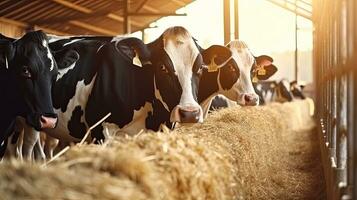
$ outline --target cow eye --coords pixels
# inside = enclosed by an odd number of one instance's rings
[[[24,66],[22,69],[21,75],[26,78],[31,78],[32,76],[28,66]]]
[[[168,71],[165,65],[163,65],[165,64],[161,65],[160,70],[165,73],[168,73]]]

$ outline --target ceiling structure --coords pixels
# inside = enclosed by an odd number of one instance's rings
[[[2,0],[0,3],[0,21],[30,29],[41,29],[47,32],[59,35],[116,35],[134,32],[148,28],[151,23],[165,16],[183,16],[186,14],[176,14],[176,10],[185,6],[194,0],[35,0],[22,0],[18,1],[10,0]]]

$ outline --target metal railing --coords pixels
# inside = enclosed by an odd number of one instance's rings
[[[356,183],[357,179],[357,115],[357,83],[357,61],[357,2],[354,0],[313,0],[313,7],[314,39],[314,78],[316,93],[316,119],[318,123],[318,131],[320,135],[320,140],[326,185],[328,199],[357,199]]]

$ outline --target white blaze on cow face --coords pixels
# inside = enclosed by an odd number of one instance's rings
[[[193,95],[192,79],[193,75],[193,68],[196,58],[200,55],[197,47],[189,33],[187,32],[179,34],[170,34],[170,32],[166,34],[165,33],[163,38],[164,46],[165,51],[172,61],[176,76],[177,76],[182,89],[181,97],[179,103],[173,110],[171,113],[170,121],[175,122],[181,122],[179,114],[179,110],[195,111],[199,111],[199,116],[198,123],[203,121],[202,109],[195,99]]]
[[[255,58],[253,56],[245,43],[241,41],[231,41],[228,45],[232,53],[232,57],[237,64],[240,71],[240,77],[230,90],[223,91],[223,95],[224,95],[231,100],[235,101],[241,105],[259,105],[259,97],[256,93],[253,87],[251,77],[251,71],[252,67],[255,62]]]
[[[44,40],[43,39],[42,44],[46,49],[47,53],[48,60],[49,59],[51,64],[50,65],[50,70],[51,72],[54,68],[54,59],[48,46],[48,44],[46,40]]]

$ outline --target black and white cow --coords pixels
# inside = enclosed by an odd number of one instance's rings
[[[33,127],[37,130],[47,129],[55,127],[57,122],[57,116],[54,111],[53,107],[51,94],[52,84],[55,80],[57,73],[57,65],[48,46],[48,41],[45,33],[41,31],[36,31],[27,33],[22,37],[16,40],[6,37],[1,35],[0,40],[0,108],[1,112],[0,119],[0,146],[1,144],[0,156],[2,157],[7,144],[6,140],[13,131],[16,116],[21,116],[25,118],[27,124]]]
[[[263,103],[274,102],[280,102],[280,103],[293,101],[295,99],[305,99],[305,95],[302,92],[302,87],[296,83],[298,82],[296,81],[289,82],[287,79],[281,79],[279,82],[275,81],[266,81],[257,83],[256,86],[257,93],[260,94]]]
[[[53,91],[54,106],[59,117],[59,122],[56,129],[45,131],[52,136],[67,141],[78,141],[82,139],[87,129],[98,121],[110,111],[111,115],[105,122],[104,126],[120,128],[124,132],[131,134],[137,133],[142,129],[159,130],[161,125],[165,124],[170,128],[174,122],[189,123],[203,122],[202,110],[197,101],[197,96],[200,78],[203,67],[203,60],[212,60],[213,54],[200,54],[200,49],[188,31],[182,27],[173,27],[168,29],[154,42],[146,44],[135,38],[116,38],[112,42],[104,44],[95,40],[78,40],[65,45],[60,49],[63,55],[72,50],[79,54],[78,61],[66,68],[60,69]],[[221,48],[211,47],[210,51],[215,53],[217,59],[227,58],[230,53],[228,49],[222,52]],[[97,140],[104,140],[103,126],[99,126],[92,130],[91,136]],[[133,63],[142,63],[141,67]]]
[[[207,75],[202,75],[199,92],[199,100],[204,110],[206,115],[213,101],[213,106],[217,108],[231,103],[227,102],[219,105],[224,97],[225,97],[232,101],[237,103],[242,106],[254,106],[259,104],[259,98],[254,89],[252,82],[258,80],[265,80],[271,77],[278,69],[272,64],[273,60],[271,57],[265,55],[256,57],[252,54],[247,45],[243,41],[235,40],[227,44],[227,46],[230,50],[232,54],[228,61],[224,60],[222,67],[210,71],[208,70],[203,70]],[[220,93],[222,95],[215,100],[214,97]],[[212,61],[207,61],[208,63],[212,63]]]

